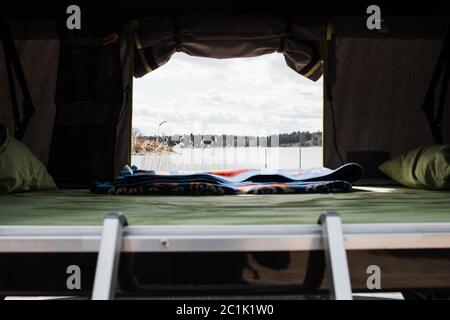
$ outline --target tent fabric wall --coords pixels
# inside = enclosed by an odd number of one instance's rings
[[[324,31],[324,23],[319,19],[313,20],[292,16],[260,15],[206,15],[202,16],[189,15],[185,16],[158,17],[142,19],[135,23],[136,31],[134,38],[136,44],[135,67],[135,76],[140,77],[166,63],[175,52],[182,52],[195,56],[222,59],[238,57],[253,57],[270,53],[279,52],[283,54],[288,66],[300,74],[316,81],[321,75],[321,67],[322,42]]]
[[[58,27],[58,20],[29,20],[7,19],[11,29],[34,105],[35,110],[25,134],[23,141],[40,160],[47,166],[57,182],[63,182],[87,185],[97,178],[111,179],[120,171],[121,167],[129,162],[131,143],[131,97],[132,67],[130,55],[131,46],[129,27],[122,30],[116,50],[104,49],[115,52],[116,61],[113,67],[120,78],[113,89],[102,85],[102,79],[89,79],[89,73],[94,65],[72,66],[70,61],[61,62],[61,56],[66,55],[67,45],[67,38]],[[0,122],[5,123],[12,132],[15,130],[8,81],[6,72],[0,72]],[[88,47],[101,36],[107,36],[103,31],[87,25],[84,34],[74,36],[70,41],[76,38],[80,40],[80,48]],[[2,41],[0,41],[0,70],[6,70]],[[93,84],[98,96],[85,96],[87,84]],[[16,80],[16,89],[20,112],[22,104],[22,95]],[[111,102],[108,97],[104,99],[105,95],[113,96],[115,107],[110,109]],[[74,69],[81,70],[82,74],[73,73]],[[98,67],[106,62],[99,59]],[[89,56],[92,52],[85,51],[84,56]],[[77,57],[68,57],[75,63]],[[81,48],[76,54],[84,52]],[[104,69],[111,67],[103,65]]]
[[[47,163],[52,136],[54,116],[56,108],[54,98],[56,88],[59,48],[59,42],[57,38],[56,23],[45,20],[33,20],[25,22],[21,20],[8,20],[25,76],[35,108],[35,112],[32,117],[25,133],[23,141],[43,163]],[[11,133],[15,130],[14,125],[8,80],[6,72],[0,72],[0,121],[8,127]],[[0,70],[6,70],[3,44],[0,40]],[[18,104],[21,108],[23,98],[17,81],[15,81]]]
[[[344,162],[349,161],[348,152],[362,151],[375,152],[386,152],[393,156],[399,155],[415,147],[435,144],[422,106],[448,26],[447,21],[422,21],[407,19],[395,19],[386,21],[382,31],[378,32],[368,31],[363,23],[356,24],[347,18],[334,19],[334,33],[331,40],[327,41],[327,50],[325,80],[327,87],[324,114],[324,165],[333,169],[341,163],[337,150],[341,154]],[[447,97],[442,123],[450,123],[450,97]],[[444,142],[450,143],[450,127],[443,125]]]

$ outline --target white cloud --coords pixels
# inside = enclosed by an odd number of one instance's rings
[[[134,104],[133,125],[146,134],[155,134],[163,132],[167,134],[209,133],[214,134],[267,134],[267,132],[288,132],[296,130],[322,130],[322,81],[313,82],[299,75],[287,66],[281,54],[273,54],[259,57],[221,60],[193,57],[182,54],[175,54],[167,64],[140,79],[135,79],[134,90]],[[168,121],[160,129],[157,125],[164,120]]]

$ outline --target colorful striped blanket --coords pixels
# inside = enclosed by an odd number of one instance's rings
[[[251,194],[298,193],[317,193],[348,192],[352,190],[352,184],[361,178],[362,169],[358,164],[350,163],[333,170],[327,168],[282,170],[258,170],[252,169],[220,170],[197,172],[173,172],[164,175],[149,171],[139,170],[137,166],[125,167],[115,181],[106,183],[94,182],[91,192],[124,195],[147,195],[156,194],[179,195],[218,195]]]

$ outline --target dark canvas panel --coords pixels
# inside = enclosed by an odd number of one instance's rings
[[[97,29],[93,30],[95,37],[91,37],[85,33],[81,34],[62,33],[56,96],[57,111],[49,165],[49,170],[58,183],[87,185],[96,180],[105,180],[112,179],[118,172],[123,165],[129,162],[129,154],[131,139],[131,98],[130,83],[131,79],[129,38],[124,30],[106,29],[102,33]],[[121,33],[118,41],[107,45],[102,45],[102,38],[108,35],[113,30]]]
[[[363,30],[358,34],[342,26],[346,25],[346,19],[336,20],[336,33],[329,44],[326,79],[330,89],[327,94],[332,96],[332,104],[327,100],[324,112],[324,165],[333,168],[338,166],[340,162],[335,142],[342,159],[346,162],[348,152],[368,151],[387,152],[393,157],[417,147],[434,143],[422,105],[443,42],[442,38],[447,28],[447,24],[442,22],[424,21],[414,24],[415,28],[411,29],[401,37],[396,36],[400,31],[395,31],[391,38],[388,33],[367,39],[367,30]],[[442,124],[450,124],[450,101],[448,96]],[[405,30],[404,26],[397,20],[394,25],[387,24],[388,30]],[[444,142],[450,143],[450,133],[449,126],[443,125]],[[411,25],[411,20],[405,20],[405,25]]]
[[[123,100],[123,94],[122,73],[119,46],[117,44],[108,46],[95,45],[91,46],[61,46],[59,63],[58,80],[56,95],[56,102],[58,106],[56,121],[59,125],[111,125],[116,122]]]

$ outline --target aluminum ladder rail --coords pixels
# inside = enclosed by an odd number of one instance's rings
[[[100,248],[97,260],[93,290],[92,296],[92,300],[109,300],[114,299],[118,275],[119,261],[122,243],[123,230],[128,224],[126,218],[121,214],[113,213],[105,216],[103,226]]]
[[[330,298],[334,300],[352,300],[352,293],[349,270],[344,242],[344,237],[342,227],[341,219],[339,214],[334,212],[325,212],[320,217],[318,222],[321,226],[322,230],[322,238],[330,290]]]

